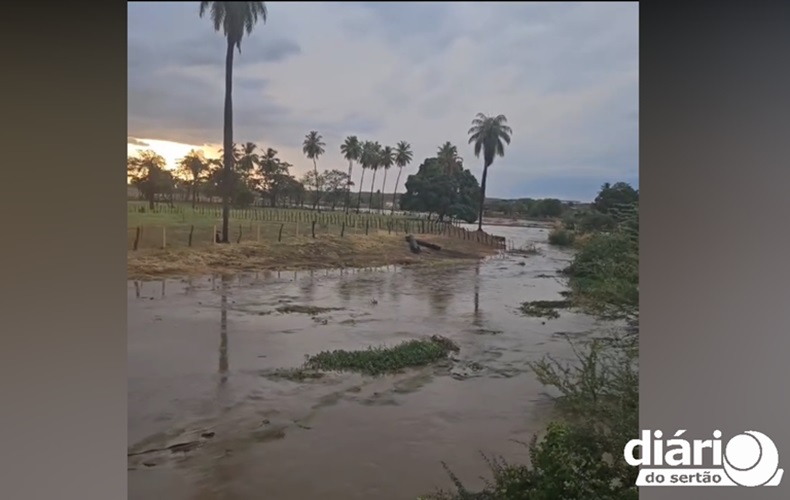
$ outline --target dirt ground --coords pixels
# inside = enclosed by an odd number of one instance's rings
[[[411,253],[403,235],[381,233],[377,235],[349,235],[342,237],[331,235],[319,235],[315,238],[303,237],[277,243],[220,244],[204,247],[129,251],[127,261],[127,274],[130,279],[200,275],[215,273],[230,274],[246,271],[267,270],[288,270],[359,267],[374,267],[388,265],[434,264],[462,259],[478,259],[497,253],[496,249],[473,241],[434,235],[419,235],[418,239],[442,246],[440,251],[425,248],[418,254]]]

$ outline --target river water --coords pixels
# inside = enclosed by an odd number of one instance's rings
[[[412,499],[437,487],[451,486],[442,461],[472,487],[488,472],[479,452],[502,455],[509,460],[525,460],[528,451],[521,443],[543,429],[551,410],[548,398],[526,364],[547,354],[563,357],[571,354],[565,336],[586,334],[598,327],[592,318],[569,312],[549,321],[521,316],[517,308],[523,301],[560,299],[563,286],[556,272],[568,264],[570,254],[547,246],[545,228],[490,227],[488,231],[511,239],[516,246],[535,243],[540,255],[502,255],[480,262],[421,268],[384,268],[352,271],[264,272],[229,278],[213,277],[128,283],[128,391],[129,499],[318,499],[327,500]],[[297,367],[311,354],[330,349],[362,349],[435,334],[451,338],[461,347],[451,369],[424,368],[393,376],[372,378],[333,373],[319,380],[296,382],[272,377],[273,369]],[[284,305],[329,308],[313,314],[275,312]]]

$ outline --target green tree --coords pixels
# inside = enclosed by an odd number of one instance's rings
[[[284,190],[289,184],[291,177],[289,173],[290,164],[277,158],[277,151],[269,147],[264,154],[260,157],[259,167],[260,183],[260,190],[269,197],[271,206],[275,208],[278,194]]]
[[[192,207],[196,208],[198,190],[199,184],[202,179],[208,172],[208,165],[201,151],[192,150],[179,161],[178,166],[179,173],[184,177],[190,179],[190,185],[189,187],[192,200]]]
[[[480,193],[478,224],[478,231],[482,231],[483,208],[485,201],[485,194],[488,170],[493,163],[496,156],[504,157],[505,144],[510,144],[511,140],[512,130],[507,124],[507,119],[504,114],[493,117],[489,117],[482,113],[478,114],[472,122],[472,126],[468,131],[470,144],[474,144],[474,155],[479,158],[481,151],[484,159]]]
[[[360,140],[355,136],[350,136],[345,139],[344,143],[340,145],[340,150],[344,157],[349,163],[348,176],[346,189],[345,213],[348,213],[350,208],[351,181],[352,175],[353,163],[359,160],[361,155],[362,150]]]
[[[395,157],[395,163],[398,167],[398,173],[396,180],[391,211],[391,215],[394,214],[397,201],[397,192],[399,181],[403,168],[409,164],[412,160],[413,156],[411,149],[410,144],[404,141],[400,141],[396,146]]]
[[[199,13],[201,18],[208,12],[216,32],[222,31],[227,41],[225,68],[225,93],[223,139],[224,151],[224,171],[222,187],[223,211],[222,234],[222,242],[229,243],[229,221],[230,185],[229,178],[234,167],[233,150],[233,115],[232,92],[234,48],[241,52],[241,42],[244,34],[250,35],[259,19],[265,23],[267,18],[267,9],[264,2],[213,2],[201,1]]]
[[[391,168],[395,161],[395,151],[391,146],[386,146],[381,149],[379,162],[380,166],[384,171],[384,175],[381,192],[380,213],[384,208],[384,195],[386,187],[387,172]]]
[[[352,184],[349,179],[348,174],[339,170],[334,169],[323,173],[323,184],[325,192],[325,198],[330,205],[332,210],[335,210],[336,206],[346,197],[348,187]]]
[[[174,180],[171,173],[165,170],[166,163],[165,159],[160,155],[151,150],[139,151],[136,156],[127,157],[127,176],[131,179],[131,183],[135,186],[149,203],[149,208],[154,209],[157,194],[169,193],[172,189]]]
[[[639,193],[627,183],[623,182],[618,182],[613,185],[606,183],[601,187],[601,190],[593,202],[593,207],[600,212],[606,214],[610,214],[620,208],[634,205],[638,203],[639,199]]]
[[[468,169],[458,169],[449,174],[445,173],[445,166],[436,158],[428,158],[420,166],[417,173],[409,176],[406,182],[406,191],[400,198],[400,209],[427,213],[429,217],[436,213],[441,222],[448,216],[457,218],[473,224],[476,218],[479,200],[479,185],[476,179]]]
[[[314,167],[314,176],[313,178],[316,182],[315,186],[316,192],[314,199],[314,204],[313,208],[320,210],[321,185],[320,182],[321,178],[318,174],[317,167],[317,159],[324,154],[326,144],[323,142],[322,137],[317,131],[310,131],[304,138],[302,150],[307,157],[313,161]]]

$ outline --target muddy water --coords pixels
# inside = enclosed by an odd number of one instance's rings
[[[550,408],[543,390],[526,365],[547,353],[562,356],[569,354],[563,334],[584,334],[597,327],[589,317],[567,312],[550,322],[517,314],[521,301],[561,298],[557,270],[567,265],[569,255],[545,246],[545,229],[493,227],[489,231],[513,239],[517,246],[535,241],[543,254],[530,256],[505,255],[482,262],[424,268],[383,268],[374,270],[261,273],[230,278],[211,277],[155,282],[130,282],[128,288],[128,377],[129,499],[209,499],[411,499],[434,488],[450,486],[441,461],[472,486],[488,471],[478,452],[501,454],[514,461],[526,458],[526,448],[514,441],[526,441],[544,427]],[[375,379],[335,373],[318,380],[295,382],[276,378],[274,370],[301,365],[305,356],[329,349],[359,349],[440,333],[455,340],[462,350],[450,363]],[[321,311],[278,312],[284,306],[313,306]]]

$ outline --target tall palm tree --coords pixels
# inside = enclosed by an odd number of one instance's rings
[[[381,166],[381,155],[382,149],[380,144],[376,141],[372,143],[370,155],[370,162],[369,167],[372,171],[373,175],[371,183],[371,189],[369,197],[369,211],[372,212],[373,205],[372,204],[372,200],[374,189],[375,179],[378,168]]]
[[[316,186],[316,194],[314,204],[314,208],[317,208],[320,212],[320,205],[319,207],[321,193],[320,178],[317,171],[317,160],[325,151],[326,144],[323,142],[322,137],[317,131],[310,131],[304,138],[302,150],[307,157],[313,161]]]
[[[444,171],[445,174],[449,175],[461,168],[463,161],[458,154],[457,147],[448,141],[441,146],[440,147],[437,153],[437,158]]]
[[[260,157],[256,151],[258,146],[253,142],[248,142],[238,148],[237,166],[241,173],[248,175],[253,173],[258,167],[260,163]]]
[[[355,136],[350,136],[345,139],[344,143],[340,145],[340,150],[344,157],[349,162],[348,177],[346,187],[346,194],[345,213],[349,213],[350,201],[350,193],[352,170],[354,161],[358,161],[360,158],[362,150],[360,140]]]
[[[229,244],[229,220],[230,186],[229,179],[234,166],[233,151],[233,116],[232,93],[234,48],[241,52],[241,42],[244,34],[250,35],[259,19],[265,23],[267,18],[267,10],[265,2],[215,2],[201,1],[199,13],[201,18],[208,12],[216,32],[222,31],[227,40],[225,76],[225,93],[223,139],[224,155],[222,196],[223,206],[222,241]]]
[[[398,185],[402,170],[406,166],[412,161],[413,155],[409,144],[405,141],[401,141],[396,145],[395,158],[395,163],[398,167],[398,173],[396,180],[395,189],[393,195],[393,202],[391,211],[391,215],[393,215],[395,210]]]
[[[373,142],[369,141],[364,141],[361,145],[360,161],[359,161],[362,168],[362,175],[360,181],[357,204],[356,207],[356,213],[360,213],[361,197],[365,172],[366,170],[370,169],[374,161],[375,149]]]
[[[193,210],[196,206],[198,189],[198,184],[201,179],[206,173],[208,169],[208,165],[201,151],[192,150],[179,161],[178,168],[181,174],[190,177],[190,186],[192,201]]]
[[[493,163],[496,156],[504,157],[505,144],[510,144],[511,140],[512,130],[507,124],[507,118],[503,115],[489,117],[482,113],[478,113],[472,122],[472,126],[469,130],[469,144],[474,144],[474,154],[478,159],[482,150],[484,162],[481,184],[478,223],[478,231],[482,231],[482,222],[484,207],[487,176],[488,169]]]
[[[395,159],[395,152],[393,148],[389,146],[385,146],[381,151],[380,158],[380,165],[384,170],[384,177],[382,185],[381,195],[380,210],[380,214],[384,209],[384,196],[387,176],[387,172],[391,167],[394,163]]]

